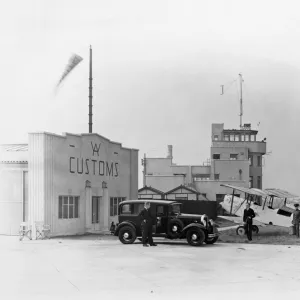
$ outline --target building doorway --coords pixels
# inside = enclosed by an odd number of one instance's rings
[[[92,224],[99,224],[100,208],[100,201],[101,197],[97,196],[93,196],[92,199]]]

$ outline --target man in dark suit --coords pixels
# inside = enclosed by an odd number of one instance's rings
[[[243,220],[245,227],[245,228],[247,235],[248,240],[252,241],[252,226],[253,222],[252,220],[255,216],[254,210],[250,208],[250,204],[248,203],[246,203],[246,209],[244,211]]]
[[[148,202],[146,202],[144,206],[144,208],[140,213],[139,215],[141,218],[142,225],[141,223],[142,231],[142,237],[143,245],[144,247],[148,247],[147,241],[147,237],[150,245],[151,246],[158,246],[153,242],[152,231],[152,226],[155,220],[155,217],[151,215],[150,208],[150,203]]]

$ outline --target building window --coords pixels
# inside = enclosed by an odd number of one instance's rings
[[[234,135],[232,133],[230,136],[230,141],[234,141]]]
[[[225,134],[227,135],[224,135],[224,139],[225,141],[229,141],[229,135]]]
[[[220,154],[213,154],[213,159],[219,160],[220,158]]]
[[[219,138],[218,137],[218,135],[214,135],[214,139],[216,142]]]
[[[77,196],[59,196],[59,208],[58,215],[59,219],[70,219],[79,218],[79,197]]]
[[[251,141],[255,141],[255,135],[251,135],[251,137],[250,135]]]
[[[250,166],[253,166],[253,156],[251,155],[249,155],[249,158]]]
[[[245,136],[243,135],[241,135],[241,141],[245,141]]]
[[[188,200],[188,195],[186,194],[175,194],[175,199],[180,200]]]
[[[247,133],[245,136],[245,141],[248,142],[249,140],[249,135]]]
[[[238,154],[230,154],[230,160],[237,160],[238,158]]]
[[[235,141],[239,141],[240,139],[239,135],[235,135]]]
[[[253,176],[250,176],[249,179],[249,188],[253,188]]]
[[[219,180],[220,174],[214,174],[214,178],[215,180]]]
[[[261,156],[257,156],[257,166],[260,167],[261,165]]]
[[[257,179],[257,188],[260,189],[261,189],[261,176],[258,176]]]
[[[120,203],[126,199],[127,198],[121,197],[111,197],[110,200],[110,216],[117,216],[118,214],[118,208]]]
[[[194,176],[194,181],[211,180],[210,179],[210,174],[199,174],[197,175]]]

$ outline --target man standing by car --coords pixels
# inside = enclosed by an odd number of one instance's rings
[[[248,240],[251,241],[252,239],[252,226],[253,222],[252,220],[255,216],[254,210],[250,208],[250,204],[248,203],[246,203],[246,209],[244,211],[243,220],[245,227],[245,228],[247,235]]]
[[[155,219],[156,218],[152,216],[150,210],[150,203],[145,201],[144,208],[140,213],[139,216],[141,217],[142,225],[141,223],[142,231],[142,237],[143,245],[144,247],[148,247],[147,241],[147,237],[150,245],[151,246],[158,246],[153,242],[152,231],[152,226],[154,222],[153,222]]]
[[[299,204],[295,203],[297,204],[294,204],[295,208],[295,210],[292,215],[292,223],[295,229],[295,233],[298,238],[299,238],[299,231],[300,215]]]

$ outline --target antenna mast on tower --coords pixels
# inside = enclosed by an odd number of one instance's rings
[[[242,91],[242,84],[244,80],[243,80],[241,72],[239,75],[240,79],[240,128],[242,128],[242,122],[243,110],[243,106]]]
[[[92,74],[92,48],[90,45],[90,56],[89,73],[89,133],[92,133],[93,130],[92,129],[93,125],[92,120],[93,113],[92,115],[92,106],[93,108],[92,101],[92,97],[93,99],[92,92],[92,79],[93,81]]]

